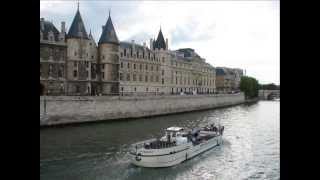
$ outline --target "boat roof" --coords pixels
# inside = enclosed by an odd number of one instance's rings
[[[180,131],[184,129],[181,127],[170,127],[165,130],[170,131]]]

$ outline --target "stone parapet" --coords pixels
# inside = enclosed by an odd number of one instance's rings
[[[137,118],[151,116],[170,114],[191,111],[208,109],[234,105],[244,103],[245,99],[243,93],[237,94],[202,95],[172,95],[137,97],[127,96],[129,97],[115,96],[40,96],[40,126],[46,126],[64,124],[85,122],[131,118]]]

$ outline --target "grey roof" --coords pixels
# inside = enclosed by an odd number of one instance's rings
[[[182,48],[184,49],[180,49],[176,50],[184,54],[184,57],[191,57],[192,55],[193,52],[194,54],[194,50],[190,48]]]
[[[122,41],[120,43],[120,48],[125,49],[131,49],[132,47],[132,43],[128,42]],[[143,49],[145,48],[141,45],[137,44],[135,44],[135,49],[141,51],[145,50]],[[145,47],[146,51],[150,51],[151,50],[146,47],[146,49]]]
[[[60,33],[57,29],[53,24],[54,23],[52,23],[48,21],[44,21],[43,19],[44,26],[42,30],[41,25],[41,18],[40,21],[40,30],[43,34],[43,38],[44,40],[48,40],[48,34],[51,30],[52,31],[54,35],[55,41],[57,41],[60,39],[58,38]]]
[[[109,16],[105,26],[104,27],[98,43],[99,44],[104,43],[108,43],[119,44],[119,41],[116,34],[111,18],[109,13]]]
[[[153,48],[156,49],[156,48],[161,49],[161,48],[166,49],[166,44],[162,33],[161,28],[158,34],[157,40],[154,42],[153,43]]]
[[[85,29],[85,27],[79,11],[79,9],[78,9],[72,23],[67,36],[69,38],[80,38],[89,39],[89,38]]]
[[[217,76],[222,75],[220,76],[225,75],[227,74],[225,72],[224,69],[220,68],[216,68],[216,75],[219,75]]]

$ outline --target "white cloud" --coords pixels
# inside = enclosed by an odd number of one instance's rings
[[[149,44],[149,38],[156,38],[160,25],[161,25],[164,36],[169,39],[169,48],[173,49],[185,47],[189,47],[194,49],[211,64],[215,66],[222,66],[243,68],[247,70],[247,74],[255,77],[262,82],[270,82],[279,83],[279,68],[280,64],[279,53],[279,1],[202,1],[198,2],[192,1],[170,1],[166,2],[160,1],[121,1],[117,2],[111,1],[80,1],[80,10],[88,32],[91,27],[96,40],[98,40],[101,32],[101,26],[106,22],[108,14],[108,9],[111,8],[111,14],[118,36],[120,40],[130,40],[134,38],[136,42],[142,43],[144,40]],[[66,21],[70,25],[76,10],[76,2],[64,1],[41,1],[40,14],[52,20],[59,27],[60,21]]]

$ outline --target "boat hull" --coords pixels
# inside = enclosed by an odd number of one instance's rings
[[[138,155],[134,153],[130,153],[130,158],[132,163],[137,166],[146,167],[168,167],[176,165],[182,162],[192,158],[198,155],[203,152],[208,150],[222,143],[222,136],[218,136],[203,142],[197,145],[194,145],[190,142],[186,144],[183,146],[178,147],[168,148],[164,150],[160,153],[156,152],[153,153],[152,151],[145,153],[143,153],[143,152]]]

